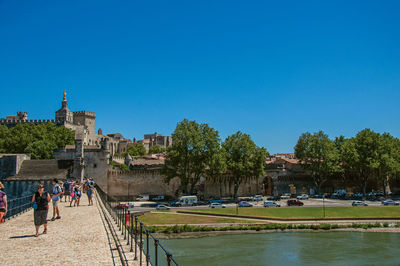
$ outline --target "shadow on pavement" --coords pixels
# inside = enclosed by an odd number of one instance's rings
[[[34,237],[35,236],[33,233],[32,235],[28,235],[18,236],[13,236],[9,238],[11,239],[16,239],[23,238]]]

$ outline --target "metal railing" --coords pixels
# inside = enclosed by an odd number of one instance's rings
[[[4,218],[5,219],[10,219],[14,217],[31,209],[32,207],[32,199],[33,195],[28,195],[30,196],[26,196],[9,200],[7,200],[7,213]]]
[[[120,201],[118,201],[104,193],[97,185],[96,189],[101,200],[116,224],[123,237],[123,239],[127,241],[127,245],[130,246],[129,252],[134,252],[134,260],[139,260],[140,265],[146,264],[146,266],[150,265],[154,266],[163,265],[167,265],[169,266],[174,265],[178,266],[178,263],[174,259],[171,253],[170,253],[160,244],[159,240],[151,234],[151,233],[138,218],[135,214],[124,208],[119,209],[119,206],[122,206]]]

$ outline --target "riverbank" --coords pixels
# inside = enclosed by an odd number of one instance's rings
[[[214,225],[180,225],[158,226],[148,226],[149,232],[165,235],[170,235],[177,236],[186,233],[196,233],[194,235],[208,233],[233,232],[243,233],[254,232],[299,232],[303,231],[307,232],[330,231],[353,231],[384,232],[400,232],[400,223],[386,223],[388,222],[381,223],[378,222],[374,223],[364,223],[342,224],[271,224],[273,223],[265,224],[230,225],[228,226]]]
[[[343,228],[339,229],[324,230],[320,229],[318,230],[304,229],[297,229],[283,230],[285,231],[274,229],[276,230],[265,230],[259,231],[255,230],[237,231],[222,231],[200,232],[185,232],[173,234],[155,233],[154,236],[161,239],[178,239],[199,238],[217,236],[228,235],[251,234],[281,233],[283,232],[288,233],[308,233],[313,232],[317,233],[336,232],[361,232],[384,233],[400,233],[400,228],[373,228],[369,229],[355,228]]]

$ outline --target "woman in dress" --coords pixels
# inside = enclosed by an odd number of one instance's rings
[[[35,238],[39,236],[39,229],[42,224],[44,228],[43,234],[47,234],[47,220],[48,208],[48,204],[51,200],[49,193],[45,192],[44,190],[44,186],[41,184],[38,185],[38,190],[33,196],[32,201],[36,207],[35,209],[34,207],[34,222],[36,230]]]

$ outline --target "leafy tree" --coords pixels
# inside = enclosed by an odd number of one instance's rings
[[[219,145],[220,139],[217,131],[205,124],[200,124],[195,121],[190,121],[185,119],[179,123],[172,134],[173,141],[173,145],[168,148],[165,164],[163,172],[166,176],[165,182],[168,182],[177,176],[180,180],[181,184],[180,190],[185,193],[193,194],[195,187],[199,182],[201,177],[205,175],[207,164],[212,157]]]
[[[166,148],[162,147],[158,145],[154,145],[156,146],[151,146],[149,149],[148,155],[149,154],[155,154],[162,153],[166,151]]]
[[[53,158],[53,150],[59,148],[63,148],[68,144],[74,144],[74,135],[73,131],[62,126],[59,127],[52,123],[45,123],[37,125],[30,123],[25,124],[21,124],[9,129],[4,126],[0,126],[0,151],[10,153],[23,153],[28,152],[32,153],[32,158],[39,159],[49,159]]]
[[[39,140],[31,143],[25,148],[24,153],[28,153],[31,154],[31,158],[34,159],[45,159],[52,158],[53,156],[53,152],[57,147],[54,142],[43,140]]]
[[[223,149],[226,153],[226,160],[228,172],[227,178],[234,186],[234,198],[237,199],[238,194],[238,190],[241,184],[249,180],[258,178],[265,175],[264,168],[266,156],[268,155],[267,151],[263,148],[257,147],[255,143],[251,140],[250,136],[239,131],[231,136],[227,137],[222,145]]]
[[[377,175],[378,182],[382,185],[384,193],[386,193],[386,188],[389,183],[389,179],[395,177],[400,171],[400,140],[392,136],[388,133],[385,133],[379,136],[379,142],[378,155],[379,165]]]
[[[332,176],[340,170],[339,163],[339,152],[334,142],[328,138],[328,136],[321,131],[313,134],[308,132],[301,135],[295,147],[295,155],[301,162],[304,168],[311,173],[317,193],[319,193],[323,184]]]
[[[128,147],[127,152],[128,153],[133,157],[142,156],[146,154],[146,149],[143,144],[138,143],[134,143]],[[127,154],[125,153],[122,155],[124,156]]]
[[[380,165],[379,150],[380,141],[379,138],[379,133],[374,132],[369,129],[365,129],[360,131],[353,140],[357,161],[355,159],[356,177],[361,185],[362,190],[365,196],[368,182],[374,175],[377,171]]]

